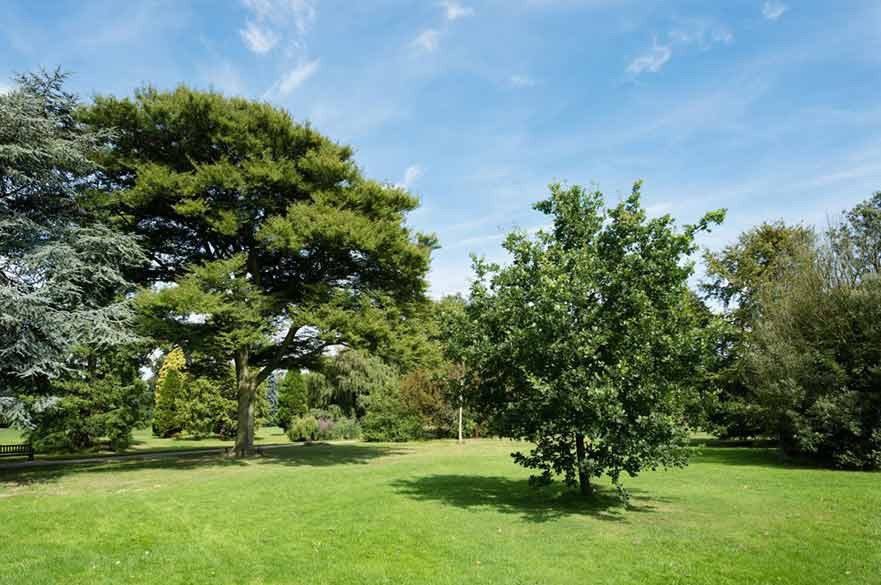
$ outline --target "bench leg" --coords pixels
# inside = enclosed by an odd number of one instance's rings
[[[29,461],[33,461],[34,459],[34,453],[32,452],[31,451],[28,455],[28,459]]]

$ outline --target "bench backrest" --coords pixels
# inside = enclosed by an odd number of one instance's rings
[[[0,444],[0,455],[22,454],[26,455],[32,453],[32,446],[29,444],[12,444],[4,445]]]

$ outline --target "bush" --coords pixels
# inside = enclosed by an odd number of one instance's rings
[[[275,424],[286,432],[290,427],[293,418],[304,415],[307,410],[307,389],[302,373],[291,369],[285,375],[278,388],[278,407],[274,419]]]
[[[419,439],[423,437],[423,428],[419,417],[415,415],[385,410],[375,410],[369,412],[362,420],[363,438],[368,441],[387,442],[401,442]]]
[[[221,383],[204,378],[199,378],[189,382],[179,398],[175,408],[177,415],[176,419],[177,425],[184,432],[197,436],[216,434],[223,438],[231,438],[235,436],[237,427],[237,403],[233,400],[228,399],[223,395]]]
[[[335,419],[327,417],[317,418],[318,424],[318,431],[316,436],[318,440],[349,440],[360,439],[362,433],[361,426],[356,419],[343,417]]]
[[[288,428],[287,434],[291,441],[295,442],[300,441],[310,442],[317,439],[319,430],[319,422],[315,417],[307,415],[293,418],[289,430]]]
[[[342,418],[336,421],[335,420],[334,435],[333,440],[359,440],[362,436],[362,428],[359,422],[353,418]]]
[[[778,290],[779,296],[766,302],[765,317],[754,332],[752,349],[748,357],[755,399],[770,434],[778,436],[787,451],[807,455],[842,468],[861,469],[880,469],[881,463],[881,366],[881,279],[872,277],[853,287],[829,287],[820,279],[803,275],[784,290]]]
[[[108,375],[94,380],[68,380],[57,384],[57,392],[61,397],[49,401],[38,399],[32,401],[34,405],[42,405],[33,409],[33,421],[36,427],[27,433],[28,439],[38,451],[77,451],[98,447],[105,443],[113,451],[123,450],[131,444],[133,429],[144,421],[145,404],[149,401],[149,387],[139,379],[124,384],[117,376]]]

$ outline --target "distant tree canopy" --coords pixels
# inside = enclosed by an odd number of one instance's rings
[[[723,212],[708,213],[699,223],[677,232],[669,216],[649,219],[641,205],[638,182],[630,196],[616,207],[605,208],[602,193],[552,184],[549,197],[534,207],[552,218],[553,225],[533,238],[522,232],[511,233],[503,245],[513,258],[505,268],[475,260],[476,278],[456,340],[472,389],[468,398],[480,412],[490,417],[497,433],[536,442],[530,454],[515,453],[517,462],[543,472],[535,479],[549,481],[554,473],[563,474],[569,484],[579,483],[584,494],[590,493],[590,478],[609,474],[617,486],[622,472],[634,475],[643,468],[684,463],[688,435],[682,419],[700,361],[692,359],[701,349],[702,341],[687,284],[693,266],[685,260],[695,250],[694,235],[723,220]]]
[[[812,229],[799,225],[790,226],[780,221],[770,223],[764,223],[741,234],[736,243],[726,246],[720,253],[706,252],[705,257],[707,277],[701,288],[708,296],[721,303],[734,323],[741,329],[749,329],[759,316],[759,296],[763,286],[778,279],[787,271],[789,262],[804,249],[813,245],[815,238]]]
[[[365,179],[352,159],[352,149],[332,142],[308,126],[295,123],[287,113],[267,105],[181,87],[169,93],[145,88],[130,98],[98,97],[81,118],[97,131],[116,129],[109,148],[100,158],[101,168],[92,204],[120,229],[142,238],[151,265],[136,275],[142,284],[176,283],[141,296],[140,307],[154,336],[236,362],[239,406],[237,452],[249,450],[253,446],[255,389],[275,369],[297,369],[311,364],[333,343],[367,348],[391,344],[395,330],[424,298],[426,273],[434,238],[415,233],[403,223],[406,213],[416,208],[418,200],[403,190]]]
[[[747,437],[761,435],[765,430],[756,417],[755,405],[748,397],[744,357],[748,345],[749,335],[761,318],[762,291],[792,269],[793,260],[814,245],[815,235],[811,229],[800,225],[789,225],[779,221],[771,223],[764,223],[741,234],[736,242],[715,253],[707,252],[704,257],[706,264],[706,278],[701,288],[706,298],[721,304],[722,310],[718,320],[713,324],[716,328],[719,342],[713,385],[719,389],[718,401],[710,410],[709,417],[710,429],[724,437]]]
[[[881,271],[881,194],[876,194],[846,214],[843,221],[829,229],[824,242],[804,249],[790,259],[788,270],[764,287],[760,295],[762,317],[749,337],[744,361],[749,392],[746,397],[764,433],[778,437],[785,450],[808,455],[842,468],[881,469]]]

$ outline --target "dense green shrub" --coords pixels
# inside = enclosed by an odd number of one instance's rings
[[[369,412],[362,420],[363,438],[368,441],[383,442],[403,442],[423,438],[423,428],[419,417],[407,412],[380,409]]]
[[[122,450],[130,445],[133,429],[144,422],[144,415],[150,392],[146,384],[138,379],[131,379],[123,383],[117,375],[107,375],[91,380],[67,380],[59,382],[56,389],[59,397],[51,400],[32,399],[33,421],[35,425],[26,435],[37,451],[78,451],[107,445],[112,450]]]
[[[345,417],[337,418],[324,417],[315,419],[318,421],[318,430],[315,437],[319,440],[349,440],[360,439],[362,434],[361,424],[355,419]]]
[[[316,440],[319,430],[319,423],[317,419],[310,415],[297,417],[292,420],[291,425],[287,432],[287,434],[291,441],[303,441],[310,442]]]
[[[443,362],[434,369],[421,368],[414,370],[401,378],[400,393],[403,410],[412,414],[419,418],[422,425],[431,436],[440,438],[456,436],[458,432],[459,407],[462,379],[462,371],[448,362]],[[474,436],[478,428],[471,409],[466,407],[463,411],[462,423],[464,436]]]
[[[334,421],[335,425],[333,431],[333,440],[357,440],[362,438],[363,431],[359,422],[353,418],[344,418],[346,417]]]
[[[188,382],[176,405],[177,423],[182,431],[195,436],[203,436],[215,434],[223,438],[234,438],[236,431],[236,401],[223,396],[221,383],[204,378],[199,378]]]
[[[306,383],[302,374],[295,370],[289,370],[285,375],[278,388],[278,405],[274,419],[275,424],[287,432],[291,425],[293,418],[304,415],[308,408]]]
[[[760,417],[769,434],[777,436],[787,451],[808,455],[842,468],[881,469],[881,317],[881,279],[873,275],[855,285],[830,287],[823,274],[809,267],[783,286],[770,291],[765,306],[765,315],[753,334],[752,347],[748,356],[754,400]]]
[[[424,434],[423,424],[420,416],[409,408],[402,398],[399,385],[378,388],[370,397],[367,414],[361,419],[364,440],[370,441],[395,442],[412,440],[423,438]]]
[[[237,429],[237,391],[234,368],[226,365],[221,376],[210,376],[210,371],[204,367],[194,368],[193,373],[182,371],[183,360],[175,360],[175,367],[165,367],[175,355],[176,349],[166,360],[157,382],[156,405],[153,415],[153,432],[159,436],[166,437],[181,433],[197,436],[216,435],[225,439],[235,438]],[[256,403],[258,419],[263,417],[268,409],[268,402],[262,393]],[[265,384],[259,390],[265,390]]]

